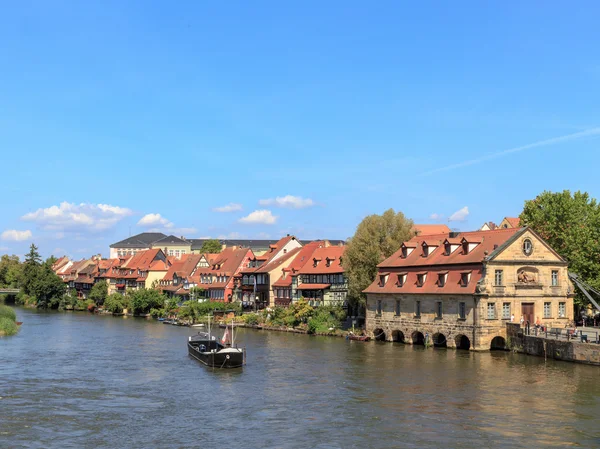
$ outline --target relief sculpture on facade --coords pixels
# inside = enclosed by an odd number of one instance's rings
[[[518,271],[518,283],[523,284],[533,284],[537,282],[536,270],[532,269],[522,269]]]

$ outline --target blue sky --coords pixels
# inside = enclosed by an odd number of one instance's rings
[[[108,255],[108,244],[150,228],[189,237],[276,238],[288,232],[303,238],[348,238],[364,216],[393,208],[421,223],[444,222],[463,231],[519,214],[525,201],[545,190],[582,189],[598,198],[600,155],[600,58],[598,54],[600,5],[595,2],[477,2],[410,4],[395,1],[371,3],[347,1],[319,2],[148,2],[20,2],[4,5],[0,20],[0,146],[2,153],[1,252],[22,254],[33,240],[45,256],[67,254],[78,258],[99,252]]]

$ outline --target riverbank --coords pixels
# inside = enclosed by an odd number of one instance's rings
[[[14,310],[10,307],[5,305],[0,304],[0,337],[11,336],[17,334],[19,330],[21,323],[16,322],[16,314]]]

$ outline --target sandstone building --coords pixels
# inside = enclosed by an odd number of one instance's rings
[[[367,289],[366,330],[377,339],[419,344],[429,341],[440,346],[484,350],[504,347],[506,343],[506,322],[520,322],[521,317],[533,325],[537,322],[549,327],[565,327],[573,318],[573,288],[568,278],[567,263],[534,232],[526,228],[498,228],[494,230],[417,236],[404,243],[396,253],[378,265],[378,276]]]

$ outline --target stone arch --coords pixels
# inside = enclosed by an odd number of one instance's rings
[[[419,331],[414,331],[411,336],[412,341],[414,346],[415,345],[424,345],[425,343],[425,338],[423,333]]]
[[[434,347],[442,347],[446,348],[447,346],[447,340],[445,335],[441,333],[435,333],[433,336],[433,343]]]
[[[492,339],[490,346],[490,350],[507,350],[506,344],[506,340],[501,336],[497,336]]]
[[[373,332],[374,339],[377,341],[386,341],[386,336],[385,331],[381,328],[376,328]]]
[[[471,344],[470,339],[466,336],[462,334],[455,337],[455,341],[456,349],[460,349],[469,350],[471,346]]]
[[[403,332],[399,330],[394,330],[392,333],[392,341],[394,342],[405,343],[405,337]]]

